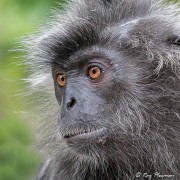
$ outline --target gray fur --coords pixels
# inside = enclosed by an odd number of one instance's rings
[[[31,74],[27,81],[31,83],[31,89],[36,92],[40,92],[44,99],[43,103],[44,115],[41,115],[42,122],[38,131],[40,139],[41,149],[45,159],[37,179],[50,180],[130,180],[135,179],[136,172],[153,173],[158,172],[165,175],[174,175],[174,179],[180,179],[180,72],[180,47],[177,42],[173,44],[173,37],[180,37],[180,8],[176,5],[164,5],[162,1],[148,0],[113,0],[109,1],[97,0],[73,0],[68,2],[63,11],[57,13],[37,34],[29,37],[25,40],[25,49],[28,53],[26,59]],[[113,49],[123,54],[127,59],[128,63],[132,62],[132,66],[136,66],[137,72],[131,72],[131,68],[128,69],[131,82],[128,88],[129,91],[128,98],[117,93],[115,102],[118,108],[110,110],[114,115],[108,125],[111,135],[119,137],[111,144],[107,144],[105,149],[96,147],[93,152],[89,152],[89,156],[78,154],[66,145],[58,131],[56,124],[59,108],[54,96],[53,83],[51,75],[51,61],[56,61],[60,62],[69,61],[69,57],[81,49],[85,49],[92,46],[98,46],[108,49]],[[126,27],[128,36],[123,36],[120,32],[122,27]]]

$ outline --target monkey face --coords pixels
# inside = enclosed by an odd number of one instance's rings
[[[67,142],[76,142],[87,144],[85,143],[95,144],[113,139],[115,134],[120,130],[117,125],[119,124],[119,110],[123,111],[122,105],[124,102],[125,95],[131,88],[130,84],[137,75],[131,70],[133,66],[129,66],[125,56],[113,47],[119,45],[114,43],[111,49],[109,44],[112,37],[111,31],[113,30],[117,31],[118,26],[112,27],[112,29],[106,28],[102,31],[100,37],[96,36],[96,32],[92,37],[85,33],[80,37],[72,35],[73,42],[77,41],[76,44],[80,41],[82,45],[77,50],[73,49],[74,52],[68,50],[73,43],[64,38],[64,42],[68,48],[57,49],[54,47],[53,49],[58,55],[52,64],[52,73],[54,82],[56,98],[60,106],[58,124],[60,133],[65,141]],[[136,23],[136,21],[131,21],[122,26],[121,27],[121,31],[122,43],[124,37],[127,35],[129,27],[133,27]],[[103,44],[104,37],[109,38],[108,43]],[[88,38],[92,45],[87,46],[86,41]],[[99,45],[94,45],[95,41],[99,41]],[[87,31],[85,27],[83,31]],[[119,101],[121,97],[122,101]]]
[[[116,105],[117,97],[113,90],[116,85],[120,90],[123,83],[125,83],[125,70],[123,62],[118,60],[118,56],[114,53],[114,57],[111,57],[112,51],[108,51],[107,49],[96,47],[95,46],[78,52],[72,56],[70,61],[63,64],[53,64],[52,68],[53,76],[55,87],[55,92],[57,100],[60,106],[60,114],[58,122],[59,129],[62,136],[67,142],[74,142],[89,143],[93,144],[100,143],[108,138],[110,120],[113,117],[109,114],[112,104],[109,103],[114,99],[114,102]],[[119,71],[119,66],[121,66],[121,71]]]

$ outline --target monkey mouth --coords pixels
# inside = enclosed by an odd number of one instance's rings
[[[77,139],[75,140],[82,139],[80,140],[87,139],[100,139],[98,140],[102,139],[101,140],[107,137],[107,129],[105,127],[101,127],[103,128],[95,129],[81,130],[67,131],[64,133],[62,133],[62,137],[67,140],[72,139],[70,140],[74,140]]]

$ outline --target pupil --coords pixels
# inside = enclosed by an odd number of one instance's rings
[[[92,72],[94,74],[96,74],[96,69],[93,69]]]
[[[61,80],[64,81],[64,77],[61,77]]]

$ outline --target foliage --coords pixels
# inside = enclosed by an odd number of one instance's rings
[[[31,145],[32,141],[32,139],[30,136],[28,128],[26,128],[24,124],[17,119],[17,117],[10,116],[6,116],[8,117],[1,119],[0,134],[0,179],[3,180],[21,180],[30,179],[31,177],[34,173],[36,169],[39,162],[39,158],[32,149]]]

